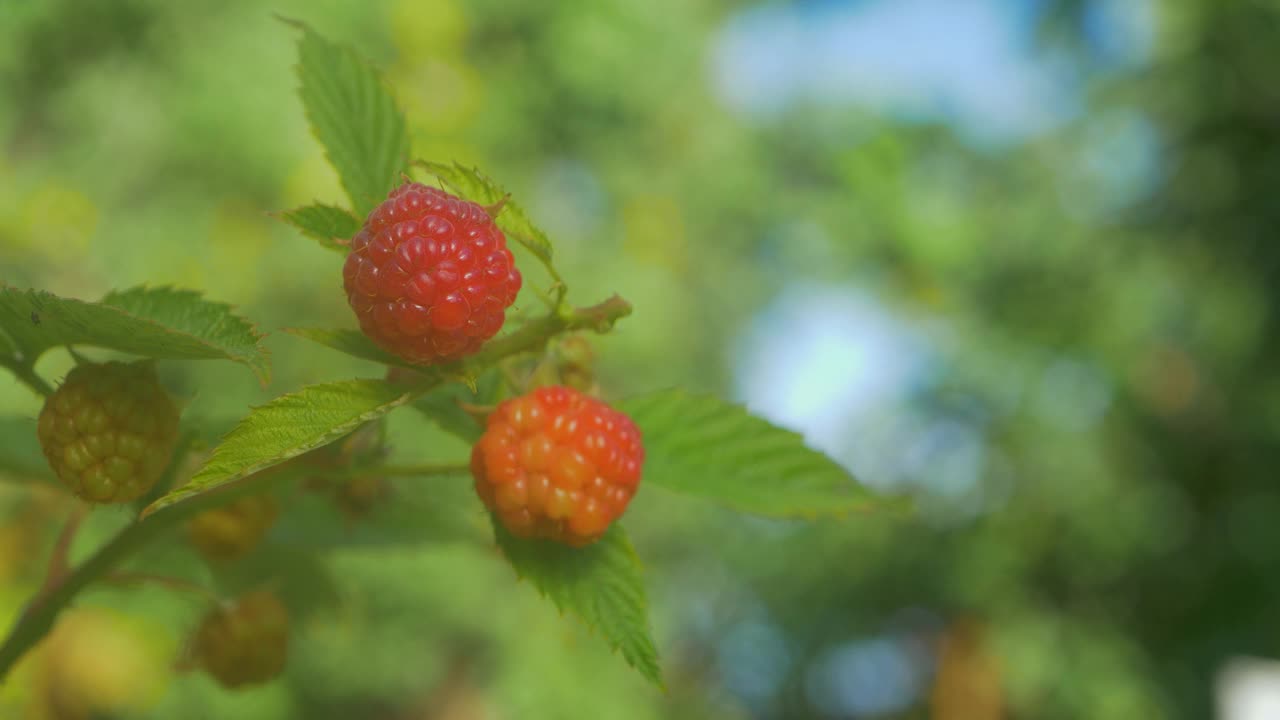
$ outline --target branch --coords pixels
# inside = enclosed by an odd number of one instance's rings
[[[236,497],[236,493],[212,493],[161,509],[130,524],[81,565],[38,594],[23,613],[0,648],[0,681],[4,678],[15,662],[50,631],[58,614],[82,590],[92,582],[108,575],[116,565],[159,535],[199,511],[228,502]],[[553,336],[578,330],[607,332],[617,320],[632,313],[632,305],[616,295],[601,303],[585,308],[560,307],[548,315],[530,322],[514,332],[489,344],[470,360],[456,366],[427,370],[417,381],[414,392],[421,395],[435,388],[455,374],[475,374],[510,356],[541,349]],[[444,474],[446,466],[431,467],[432,473],[421,472],[427,467],[401,468],[407,475]],[[447,472],[466,472],[466,468],[449,466]],[[21,379],[19,368],[10,367]],[[30,373],[40,384],[44,382]]]
[[[539,350],[554,336],[578,330],[590,330],[600,333],[608,332],[618,320],[631,314],[632,305],[619,296],[614,296],[596,305],[584,308],[570,308],[564,307],[543,317],[531,321],[517,330],[488,344],[476,355],[464,364],[464,368],[476,372],[512,355]]]
[[[127,526],[80,565],[34,597],[19,618],[0,648],[0,682],[4,679],[15,663],[51,630],[58,615],[83,589],[96,580],[109,578],[113,569],[132,554],[145,547],[154,539],[202,511],[231,501],[240,496],[236,492],[209,494],[156,512]]]
[[[86,513],[86,506],[78,502],[73,508],[67,519],[63,528],[56,541],[48,566],[46,577],[41,588],[41,592],[46,592],[64,579],[68,572],[70,549],[76,533]]]
[[[23,613],[0,649],[0,680],[6,675],[16,661],[51,630],[58,613],[87,585],[129,555],[142,547],[177,520],[171,520],[177,513],[156,516],[150,520],[137,522],[127,527],[79,567],[37,595]]]
[[[54,388],[46,381],[34,372],[34,369],[24,364],[14,363],[2,363],[2,365],[13,373],[18,380],[43,397],[48,397],[53,394]]]

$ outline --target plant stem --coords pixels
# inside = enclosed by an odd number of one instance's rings
[[[43,638],[52,628],[57,616],[77,594],[94,581],[108,575],[118,564],[162,534],[203,510],[231,501],[244,493],[211,493],[188,502],[162,509],[125,527],[79,566],[36,594],[23,611],[0,648],[0,681],[3,681],[18,659]]]
[[[5,363],[4,366],[12,372],[17,378],[34,391],[46,398],[54,393],[54,388],[46,381],[34,372],[34,369],[24,364],[12,363],[14,364]]]
[[[143,546],[170,525],[170,521],[177,513],[156,516],[146,521],[139,521],[127,527],[80,566],[36,595],[20,616],[18,621],[0,649],[0,680],[4,677],[19,658],[50,631],[58,614],[78,592],[121,560]]]
[[[76,533],[86,513],[86,507],[78,502],[73,508],[66,521],[55,543],[41,591],[46,592],[60,582],[68,574],[70,548]]]
[[[616,295],[598,304],[584,308],[568,308],[563,306],[556,311],[528,323],[514,332],[490,343],[479,353],[465,364],[465,368],[478,370],[486,368],[497,361],[515,354],[539,350],[553,337],[561,333],[587,329],[597,332],[607,332],[616,321],[631,314],[633,306]]]

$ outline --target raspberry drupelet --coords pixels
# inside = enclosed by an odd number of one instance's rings
[[[420,183],[408,182],[393,190],[387,199],[371,213],[353,240],[343,271],[344,288],[363,332],[383,349],[416,364],[438,364],[458,360],[473,354],[503,327],[506,309],[512,305],[523,282],[503,234],[484,207]]]

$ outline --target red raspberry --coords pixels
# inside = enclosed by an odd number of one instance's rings
[[[286,663],[288,651],[289,619],[287,610],[274,594],[263,590],[244,595],[233,603],[215,608],[204,617],[192,639],[191,653],[197,665],[204,669],[227,689],[267,682],[281,673]]]
[[[345,292],[364,333],[382,348],[412,362],[426,364],[449,362],[473,354],[504,325],[505,311],[514,301],[523,281],[503,235],[484,208],[431,187],[409,181],[392,191],[386,201],[373,211],[354,238],[343,271]]]
[[[72,369],[61,386],[46,401],[39,417],[37,432],[44,455],[57,476],[81,499],[95,503],[119,503],[135,500],[153,487],[169,462],[177,439],[179,412],[159,382],[152,361],[133,363],[81,364]]]
[[[479,497],[513,535],[526,538],[542,537],[577,546],[586,545],[602,537],[609,525],[623,513],[638,487],[644,455],[640,432],[630,418],[596,399],[563,386],[549,386],[501,403],[488,418],[486,430],[473,449],[470,465]]]

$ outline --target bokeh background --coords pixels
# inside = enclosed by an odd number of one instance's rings
[[[1257,659],[1280,656],[1280,387],[1277,319],[1280,211],[1280,6],[1264,0],[636,0],[498,1],[3,0],[0,4],[0,281],[88,299],[130,284],[183,284],[233,304],[263,327],[353,325],[340,290],[340,261],[265,213],[342,195],[294,95],[294,33],[270,13],[299,17],[383,67],[409,118],[417,156],[474,163],[508,187],[552,236],[573,298],[584,304],[619,291],[638,311],[598,344],[601,382],[612,396],[675,385],[718,392],[804,434],[876,489],[917,497],[911,518],[866,516],[812,524],[747,519],[647,488],[626,519],[644,562],[668,690],[660,694],[512,575],[486,540],[447,518],[480,513],[463,480],[397,480],[390,507],[353,525],[297,498],[257,563],[285,589],[297,621],[290,666],[279,682],[235,694],[171,667],[201,602],[157,589],[93,589],[0,692],[0,716],[19,718],[947,718],[1263,718],[1276,673]],[[265,390],[242,367],[165,362],[163,376],[196,417],[236,417],[247,405],[312,382],[377,373],[377,368],[277,333],[269,337],[276,377]],[[37,584],[68,499],[13,472],[0,491],[0,613],[8,623]],[[466,449],[407,411],[390,422],[396,457],[407,462],[460,459]],[[133,562],[209,580],[177,535]],[[129,519],[124,511],[98,511],[74,549],[77,557]],[[33,418],[39,403],[24,387],[0,379],[0,411]],[[39,369],[57,379],[72,361],[52,352]]]

